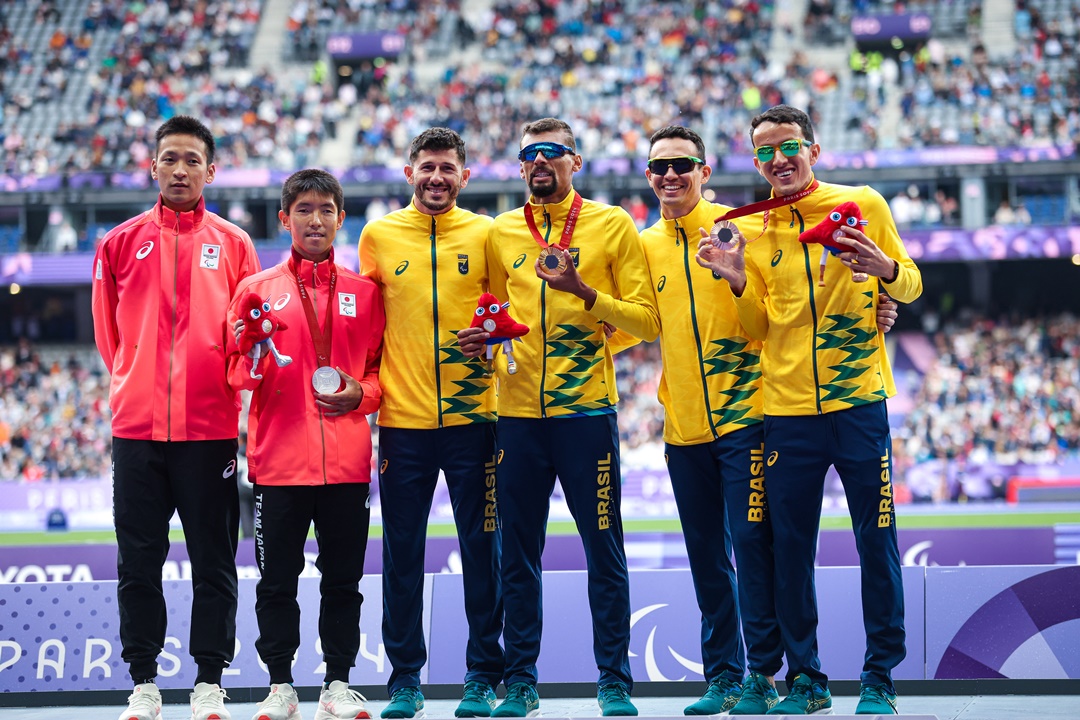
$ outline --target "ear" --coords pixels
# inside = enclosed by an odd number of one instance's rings
[[[527,180],[524,168],[524,162],[520,160],[519,169],[519,177],[523,180]]]
[[[337,229],[341,229],[344,220],[346,216],[345,210],[340,210],[337,221],[337,226],[336,224]]]
[[[467,185],[471,174],[471,168],[463,168],[461,175],[460,189],[464,189]]]
[[[409,185],[414,185],[413,173],[413,169],[411,165],[405,165],[404,168],[404,174]]]
[[[212,183],[214,179],[216,171],[216,166],[212,163],[208,165],[207,171],[206,184]]]
[[[279,210],[278,214],[279,220],[286,229],[289,229],[289,215],[283,211]]]
[[[821,146],[816,142],[811,145],[810,150],[810,165],[812,166],[816,164],[819,158],[821,151]]]
[[[708,164],[702,166],[702,184],[706,183],[709,179],[711,177],[712,169]]]
[[[575,154],[573,163],[572,168],[572,172],[577,172],[581,170],[583,166],[583,157],[579,154]]]

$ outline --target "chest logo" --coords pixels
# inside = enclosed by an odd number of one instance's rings
[[[279,311],[285,307],[289,302],[291,298],[291,293],[284,293],[274,302],[273,308],[275,311]]]
[[[662,275],[659,280],[657,286],[657,292],[662,292],[666,284],[666,275]]]
[[[783,251],[778,249],[772,257],[771,262],[771,267],[776,267],[780,262],[782,258]]]
[[[136,259],[141,260],[148,256],[154,247],[154,243],[152,240],[148,240],[142,244],[136,253]]]
[[[512,266],[515,269],[520,268],[525,261],[527,256],[524,253],[517,257]]]
[[[460,274],[465,275],[469,274],[469,256],[466,254],[458,254],[457,258],[458,260],[457,266]]]
[[[207,269],[217,270],[219,266],[221,251],[221,245],[204,244],[202,245],[200,266]]]
[[[357,311],[355,294],[351,293],[338,293],[339,315],[347,317],[356,317]]]

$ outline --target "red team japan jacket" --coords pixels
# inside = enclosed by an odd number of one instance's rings
[[[225,312],[239,281],[261,269],[251,238],[240,228],[207,211],[202,200],[192,212],[178,213],[165,207],[159,202],[150,210],[115,227],[99,244],[93,264],[92,302],[96,344],[111,376],[112,435],[133,440],[180,441],[236,439],[240,406],[238,395],[228,384],[225,372],[227,343],[232,334],[226,331]]]
[[[253,390],[248,426],[248,467],[251,480],[262,485],[312,485],[370,482],[372,446],[367,414],[378,410],[382,391],[378,382],[385,314],[379,289],[372,281],[338,265],[335,293],[330,299],[330,320],[333,324],[329,367],[338,367],[360,383],[365,393],[358,409],[339,417],[325,417],[315,404],[312,376],[318,366],[314,344],[296,282],[286,262],[246,279],[237,289],[228,313],[229,328],[237,321],[241,299],[250,291],[269,301],[275,314],[287,327],[271,336],[276,349],[293,361],[280,368],[268,350],[259,362],[257,372],[263,379],[251,378],[251,358],[241,355],[234,339],[230,337],[229,380],[234,388]],[[325,321],[330,260],[315,264],[302,259],[299,270],[321,325]]]

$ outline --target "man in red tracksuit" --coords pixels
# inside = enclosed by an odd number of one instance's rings
[[[349,676],[360,647],[361,580],[370,520],[368,499],[372,449],[371,432],[366,415],[379,409],[381,391],[378,378],[385,318],[380,290],[374,282],[334,263],[333,240],[345,217],[342,188],[333,176],[323,170],[309,169],[292,174],[283,185],[279,218],[293,238],[291,258],[240,283],[231,305],[227,321],[237,329],[240,345],[230,344],[229,381],[234,388],[252,390],[248,440],[249,469],[256,500],[256,558],[262,574],[256,590],[256,614],[260,633],[255,646],[269,673],[271,688],[253,720],[300,720],[291,667],[300,642],[300,610],[297,600],[298,578],[305,565],[304,546],[312,521],[318,538],[321,601],[319,627],[326,672],[315,720],[369,717],[362,696],[348,688]]]
[[[161,190],[156,206],[110,231],[100,242],[93,265],[92,302],[96,344],[111,376],[113,503],[118,552],[118,599],[122,653],[136,687],[120,720],[159,720],[161,697],[155,683],[158,656],[164,644],[167,620],[160,573],[168,551],[169,520],[177,510],[183,525],[192,573],[193,596],[189,650],[199,669],[191,698],[192,720],[229,720],[220,683],[223,669],[233,660],[237,601],[236,553],[239,517],[236,473],[239,397],[226,381],[226,308],[239,282],[260,269],[254,246],[245,231],[206,210],[201,192],[214,178],[214,137],[199,120],[179,115],[160,125],[150,172]]]

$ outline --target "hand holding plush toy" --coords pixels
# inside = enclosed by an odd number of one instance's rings
[[[514,320],[507,311],[510,302],[500,304],[498,299],[492,293],[482,293],[470,327],[482,329],[491,336],[486,340],[486,359],[491,362],[493,355],[493,346],[500,343],[507,358],[507,370],[509,374],[516,374],[517,368],[512,353],[511,340],[518,339],[529,332],[529,327]]]
[[[843,252],[849,252],[855,249],[844,242],[849,236],[838,228],[842,226],[857,228],[868,226],[868,221],[863,219],[858,205],[853,202],[844,202],[833,209],[824,220],[799,235],[799,241],[805,243],[817,243],[824,246],[819,266],[819,287],[825,286],[824,277],[826,261],[829,254],[838,255]],[[866,273],[852,271],[852,279],[856,282],[864,282],[869,279]]]
[[[276,316],[268,299],[264,301],[255,292],[250,292],[242,298],[240,306],[240,318],[243,324],[243,328],[237,339],[240,352],[252,358],[251,378],[262,379],[262,375],[256,373],[259,361],[265,355],[267,350],[273,355],[278,366],[283,367],[292,363],[292,358],[282,354],[275,347],[271,337],[278,331],[287,329],[287,325]]]

